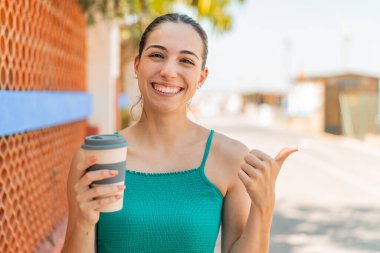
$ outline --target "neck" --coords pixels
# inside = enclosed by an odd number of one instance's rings
[[[140,119],[137,124],[141,138],[141,140],[149,140],[150,146],[153,148],[158,148],[169,149],[178,148],[183,145],[192,141],[196,133],[194,128],[196,124],[189,120],[186,115],[186,111],[180,113],[176,112],[170,113],[156,113],[143,112]]]

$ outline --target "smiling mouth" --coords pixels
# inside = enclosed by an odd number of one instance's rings
[[[184,88],[173,86],[168,86],[156,83],[151,83],[153,89],[162,94],[172,95],[180,93],[183,89]]]

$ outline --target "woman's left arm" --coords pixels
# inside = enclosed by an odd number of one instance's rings
[[[243,230],[240,236],[232,245],[228,253],[267,253],[269,249],[270,228],[271,228],[273,212],[275,201],[275,183],[282,165],[288,156],[299,149],[295,148],[283,148],[274,159],[259,150],[251,150],[244,158],[244,160],[238,173],[239,178],[243,184],[250,198],[250,208],[248,218]]]

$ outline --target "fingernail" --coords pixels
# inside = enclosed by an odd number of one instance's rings
[[[113,175],[117,175],[118,173],[118,171],[117,170],[114,170],[110,171],[110,174]]]
[[[121,190],[127,188],[123,185],[119,185],[118,188]]]
[[[91,157],[90,161],[91,159],[91,162],[96,162],[96,157]]]
[[[120,195],[116,195],[116,199],[121,199],[123,197]]]

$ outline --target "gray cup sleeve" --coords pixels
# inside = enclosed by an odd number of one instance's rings
[[[97,181],[95,181],[92,183],[99,184],[107,184],[118,183],[124,181],[125,179],[126,161],[122,161],[124,162],[109,164],[95,164],[91,166],[86,170],[89,171],[94,171],[107,169],[108,170],[117,170],[118,172],[118,174],[114,177],[101,180]]]

